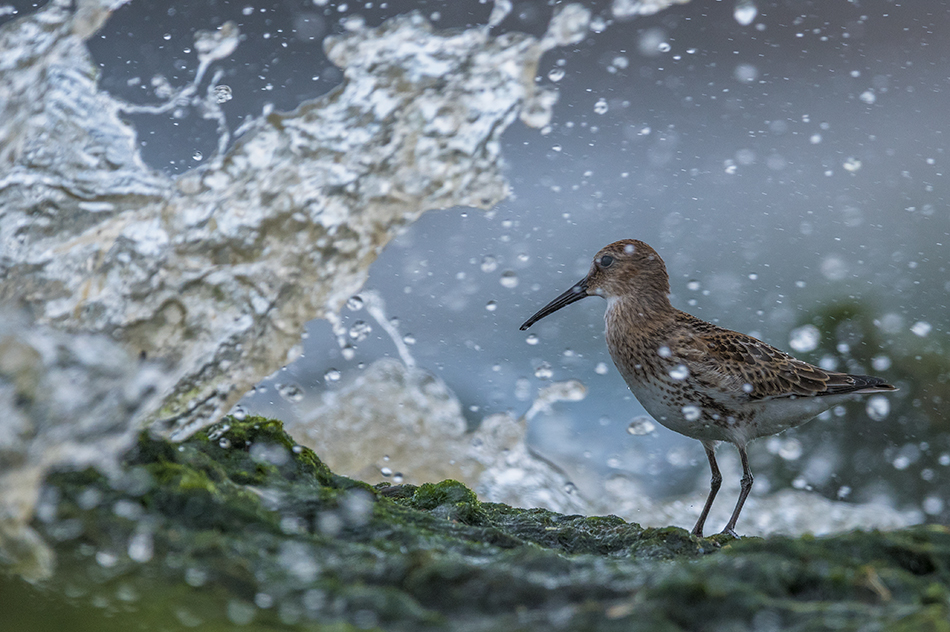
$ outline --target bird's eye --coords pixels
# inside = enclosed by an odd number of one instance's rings
[[[600,258],[600,266],[604,268],[610,267],[614,263],[614,258],[609,255],[605,255]]]

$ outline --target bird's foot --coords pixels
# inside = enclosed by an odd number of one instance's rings
[[[736,533],[734,529],[727,527],[721,533],[738,539],[740,536]]]

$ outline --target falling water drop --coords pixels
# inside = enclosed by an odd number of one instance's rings
[[[229,101],[233,99],[232,89],[227,85],[222,84],[216,86],[213,90],[213,96],[216,103],[221,104]]]
[[[758,14],[758,10],[757,7],[752,0],[737,0],[734,11],[734,17],[737,22],[744,26],[748,26],[754,21]]]
[[[629,434],[638,436],[647,435],[655,431],[655,425],[651,418],[644,416],[638,416],[633,418],[628,426],[627,431]]]
[[[812,351],[818,347],[820,340],[820,332],[815,325],[807,324],[796,328],[791,331],[789,337],[789,345],[795,352],[807,352]]]

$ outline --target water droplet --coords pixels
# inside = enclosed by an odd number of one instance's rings
[[[736,80],[742,83],[752,83],[758,78],[759,72],[758,68],[754,64],[742,63],[737,65],[734,70],[733,75]]]
[[[932,329],[932,325],[925,321],[919,321],[911,327],[911,331],[916,335],[920,337],[925,337],[930,333]]]
[[[567,482],[564,486],[564,490],[566,494],[571,495],[577,493],[577,486],[571,482]]]
[[[757,6],[750,0],[738,0],[735,6],[734,13],[735,20],[742,26],[748,26],[754,21],[757,16],[758,12]]]
[[[594,106],[594,112],[601,115],[606,113],[609,108],[607,101],[603,97],[597,100]]]
[[[689,375],[689,371],[687,367],[683,364],[679,364],[669,369],[669,376],[676,380],[681,380],[686,379]]]
[[[930,515],[938,515],[943,511],[945,504],[944,500],[938,496],[934,495],[930,495],[924,498],[922,505],[924,512]]]
[[[546,362],[543,362],[535,368],[534,374],[536,378],[544,380],[550,380],[553,376],[553,370],[550,364]]]
[[[232,89],[227,85],[222,84],[216,86],[213,90],[213,96],[216,103],[221,104],[229,101],[233,99]]]
[[[795,352],[807,352],[812,351],[818,347],[820,340],[820,332],[815,325],[807,324],[796,328],[791,331],[789,337],[789,345]]]
[[[360,320],[355,322],[349,330],[348,334],[351,339],[356,342],[360,342],[366,339],[373,328],[367,323],[364,321]]]
[[[113,553],[108,551],[101,550],[95,553],[96,562],[101,566],[105,568],[110,568],[118,562],[118,556]]]
[[[192,157],[194,161],[201,161],[203,158],[203,153],[199,151],[195,151]]]
[[[510,270],[503,272],[500,278],[500,282],[503,287],[510,289],[517,287],[519,280],[516,272]]]
[[[604,362],[599,362],[595,367],[594,371],[599,375],[604,375],[608,373],[609,369],[608,365]]]
[[[701,289],[701,283],[697,280],[692,280],[687,283],[687,289],[691,291],[697,291]]]
[[[355,356],[356,352],[356,348],[350,344],[346,344],[341,350],[342,357],[346,360],[352,360]]]
[[[529,345],[537,345],[539,341],[537,335],[533,334],[529,334],[526,338],[525,342]]]
[[[876,102],[876,97],[875,93],[871,90],[866,90],[859,96],[860,100],[866,104],[872,104]]]
[[[660,28],[655,27],[647,29],[641,33],[637,45],[638,51],[643,55],[649,57],[656,56],[660,51],[660,46],[665,43],[666,34],[664,30]]]
[[[563,68],[554,68],[549,71],[548,76],[549,80],[553,82],[557,82],[561,80],[565,76],[565,72]]]
[[[890,403],[887,397],[883,395],[876,395],[869,397],[866,403],[866,412],[869,418],[875,421],[882,421],[887,417],[890,411]]]
[[[379,469],[382,476],[387,477],[391,477],[393,473],[393,471],[389,466],[385,466]]]
[[[690,463],[690,457],[688,451],[680,447],[674,447],[666,452],[666,461],[671,465],[678,468],[682,468],[687,467]]]
[[[627,429],[627,432],[632,435],[640,436],[649,434],[655,431],[655,425],[651,418],[644,416],[638,416],[632,419]]]
[[[249,453],[252,459],[259,463],[267,463],[278,466],[286,464],[291,458],[287,449],[282,445],[274,443],[263,442],[261,443],[254,443],[250,448]]]
[[[277,384],[276,387],[281,396],[288,401],[296,403],[302,400],[304,396],[303,390],[299,385],[291,383],[286,384]]]
[[[877,355],[872,360],[872,366],[875,371],[885,371],[890,368],[892,363],[891,359],[887,356],[883,355]]]
[[[803,455],[803,447],[801,443],[798,439],[789,437],[781,440],[777,453],[782,459],[790,461],[797,460]]]
[[[226,437],[223,437],[219,439],[218,444],[220,448],[224,449],[228,449],[232,446],[230,439]]]
[[[208,433],[208,439],[213,441],[219,438],[229,431],[231,428],[230,424],[226,423],[221,423],[212,427]],[[232,414],[232,416],[237,416]]]
[[[843,168],[847,171],[851,172],[855,172],[859,170],[862,166],[862,162],[858,159],[854,157],[848,157],[843,164]]]
[[[129,540],[127,551],[129,558],[142,564],[151,560],[154,552],[153,537],[151,531],[138,531]]]
[[[660,346],[657,353],[661,357],[666,358],[671,356],[672,352],[668,346]]]
[[[340,370],[332,368],[325,372],[324,377],[325,382],[329,384],[339,382],[342,376],[342,374]]]
[[[693,405],[682,406],[681,412],[683,413],[685,419],[691,422],[696,421],[700,418],[702,413],[701,409],[697,406]]]
[[[346,307],[351,311],[357,311],[361,309],[364,305],[364,301],[361,296],[357,295],[353,295],[346,302]]]
[[[416,339],[414,335],[408,333],[403,336],[403,342],[407,345],[413,345],[416,343]]]
[[[496,270],[498,265],[497,259],[493,256],[487,254],[483,259],[480,267],[483,272],[488,273],[492,272]]]
[[[486,304],[485,309],[490,312],[494,312],[497,308],[497,303],[495,300],[491,300]]]

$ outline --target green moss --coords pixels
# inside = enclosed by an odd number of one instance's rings
[[[56,507],[33,525],[56,549],[60,569],[44,591],[83,609],[93,603],[116,616],[129,611],[164,628],[199,625],[204,629],[284,629],[294,625],[316,630],[549,630],[816,629],[820,628],[946,630],[950,614],[950,530],[928,526],[893,533],[857,532],[829,538],[695,538],[681,528],[645,529],[614,516],[589,517],[482,502],[460,482],[374,487],[333,474],[311,450],[298,447],[279,422],[262,418],[228,419],[178,445],[144,434],[126,460],[126,474],[113,482],[92,470],[51,474],[44,494]]]
[[[436,484],[426,483],[416,489],[411,499],[411,505],[418,509],[425,510],[431,510],[444,505],[468,504],[474,507],[479,504],[476,495],[469,489],[457,481],[453,480],[447,480]]]

